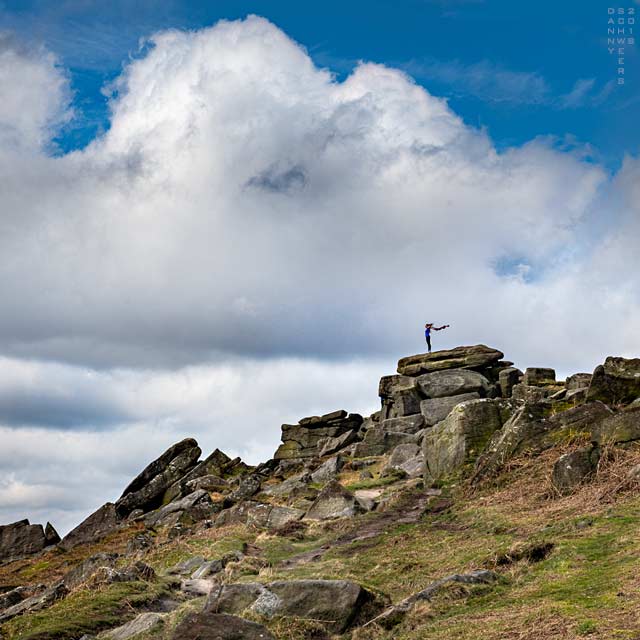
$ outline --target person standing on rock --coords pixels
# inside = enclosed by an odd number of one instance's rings
[[[428,348],[428,352],[431,353],[431,339],[430,335],[432,330],[439,331],[447,328],[451,325],[444,325],[440,327],[435,327],[433,323],[425,323],[425,337]]]

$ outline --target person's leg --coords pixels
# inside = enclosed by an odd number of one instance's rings
[[[431,343],[430,336],[426,336],[426,340],[428,347],[428,351],[430,354],[431,350]]]

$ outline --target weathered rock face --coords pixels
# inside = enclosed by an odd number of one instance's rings
[[[373,595],[354,582],[342,580],[294,580],[273,582],[265,585],[257,583],[233,584],[225,585],[212,592],[203,611],[239,614],[246,610],[268,618],[276,616],[293,617],[322,621],[329,632],[338,633],[345,631],[354,620],[362,607],[375,601]]]
[[[449,397],[445,397],[423,400],[420,405],[421,412],[426,426],[430,427],[445,419],[454,407],[469,400],[480,399],[480,394],[473,392]]]
[[[588,373],[577,373],[567,377],[565,384],[566,388],[568,391],[580,389],[584,388],[588,388],[591,382],[592,374]]]
[[[562,494],[568,493],[587,479],[594,473],[598,463],[599,457],[599,449],[591,447],[586,447],[561,456],[554,464],[552,476],[552,481],[555,488]]]
[[[344,464],[344,459],[340,456],[333,456],[327,460],[316,470],[311,475],[311,481],[315,483],[325,483],[332,480],[335,480],[337,476]]]
[[[628,442],[640,439],[640,406],[634,406],[614,415],[609,412],[602,421],[594,422],[591,432],[591,437],[593,441],[599,444],[612,444]]]
[[[362,442],[356,443],[353,448],[353,456],[357,458],[382,455],[393,450],[399,444],[416,442],[416,434],[390,431],[386,430],[386,425],[391,421],[387,420],[380,425],[372,428],[367,431]]]
[[[392,452],[383,473],[384,475],[398,471],[405,473],[409,478],[413,478],[422,476],[424,472],[424,456],[421,448],[416,444],[411,443],[398,445]]]
[[[530,367],[525,370],[522,382],[526,385],[533,386],[538,386],[542,385],[555,384],[555,370],[550,368]]]
[[[498,378],[502,398],[507,398],[511,397],[513,388],[518,384],[519,384],[523,376],[523,372],[514,367],[509,367],[500,371]]]
[[[145,524],[150,527],[162,527],[173,526],[179,523],[188,526],[208,518],[221,509],[221,505],[215,506],[206,490],[199,489],[186,496],[167,505],[147,515],[145,519]]]
[[[51,524],[47,522],[46,529],[39,524],[33,525],[26,519],[7,525],[0,526],[0,562],[5,562],[38,553],[48,546],[59,542],[60,538]]]
[[[540,452],[558,443],[570,433],[589,433],[613,413],[600,401],[579,406],[557,414],[549,418],[545,417],[546,407],[538,404],[526,405],[518,409],[499,431],[495,433],[477,462],[473,478],[473,482],[478,482],[498,472],[510,458],[525,452]]]
[[[176,628],[172,636],[172,640],[275,640],[274,636],[262,625],[231,615],[207,611],[200,613],[193,613],[187,616]]]
[[[450,369],[442,371],[437,371],[419,376],[416,380],[419,388],[426,398],[441,398],[472,393],[477,393],[479,397],[484,397],[489,393],[491,385],[488,379],[479,373],[468,369]]]
[[[104,567],[113,568],[118,560],[119,555],[115,553],[100,553],[88,558],[72,569],[64,576],[63,581],[66,587],[71,590],[86,582],[100,567]]]
[[[274,455],[274,459],[281,460],[315,457],[319,455],[320,451],[329,438],[335,438],[352,431],[357,431],[363,422],[363,418],[358,414],[348,414],[342,410],[319,416],[315,416],[301,419],[298,425],[282,425],[282,443]]]
[[[434,371],[450,369],[479,369],[497,364],[505,355],[501,352],[483,345],[457,347],[447,351],[439,351],[428,354],[420,354],[403,358],[398,362],[398,374],[405,376],[416,376]]]
[[[423,443],[423,449],[425,461],[425,483],[429,483],[446,475],[475,460],[494,433],[501,428],[505,419],[505,407],[501,400],[481,399],[468,401],[454,408],[446,419],[427,431]]]
[[[300,520],[304,515],[304,511],[295,508],[279,506],[253,501],[245,501],[229,509],[222,511],[217,517],[215,521],[215,526],[218,527],[234,523],[242,523],[252,526],[269,529],[276,529],[290,522]]]
[[[106,503],[92,514],[65,536],[60,544],[61,547],[67,550],[72,548],[80,544],[96,541],[112,532],[117,528],[119,520],[118,520],[114,503]]]
[[[599,400],[609,405],[629,404],[640,397],[640,358],[628,359],[617,357],[608,357],[603,365],[598,366],[593,373],[587,396],[587,400]]]
[[[202,452],[194,439],[188,438],[171,447],[158,458],[147,466],[129,485],[124,491],[121,497],[116,503],[116,511],[120,517],[125,517],[135,509],[141,509],[146,512],[156,508],[162,503],[163,496],[166,490],[177,481],[185,476],[187,472],[195,466]]]
[[[355,496],[336,481],[332,481],[324,487],[306,514],[306,519],[321,520],[343,517],[351,517],[360,512],[361,508]]]

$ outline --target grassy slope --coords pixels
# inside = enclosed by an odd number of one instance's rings
[[[637,638],[640,630],[640,548],[637,543],[640,526],[640,489],[624,479],[628,468],[640,461],[640,446],[605,455],[596,479],[565,498],[553,494],[548,479],[559,449],[530,460],[525,458],[516,462],[498,485],[470,495],[458,487],[444,487],[453,498],[453,506],[444,512],[427,514],[415,524],[398,524],[390,520],[385,529],[369,539],[331,546],[337,538],[358,530],[378,516],[373,514],[337,523],[311,525],[302,540],[272,535],[238,526],[204,530],[191,537],[159,544],[143,559],[160,571],[188,556],[218,557],[229,550],[245,548],[248,555],[243,562],[227,567],[226,581],[312,577],[349,578],[389,595],[394,602],[424,587],[433,580],[451,573],[483,567],[494,568],[497,557],[515,546],[548,541],[556,545],[547,559],[534,563],[524,560],[497,568],[503,579],[498,585],[448,593],[431,603],[421,605],[400,625],[389,631],[373,626],[353,632],[353,640],[402,639],[466,639]],[[32,631],[60,630],[65,611],[72,611],[66,630],[85,629],[81,618],[101,620],[109,616],[115,603],[95,605],[87,592],[80,592],[49,610],[16,619],[4,627],[9,638],[34,637]],[[282,640],[300,640],[314,637],[313,624],[272,621],[269,626]],[[318,560],[302,559],[289,565],[283,561],[324,546],[330,547]],[[40,570],[54,576],[61,558],[40,559]],[[33,564],[13,576],[13,581],[31,571],[31,580],[40,579]],[[101,550],[123,546],[120,538],[104,543]]]

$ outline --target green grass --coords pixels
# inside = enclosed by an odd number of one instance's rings
[[[169,591],[163,582],[146,583],[142,582],[112,583],[100,589],[76,591],[47,609],[16,618],[4,624],[2,630],[8,640],[50,640],[68,638],[79,638],[85,634],[93,634],[103,629],[123,624],[137,614],[137,610],[150,604]]]

